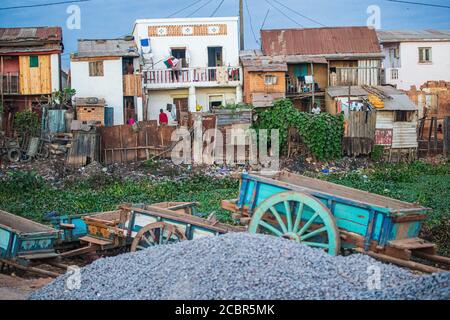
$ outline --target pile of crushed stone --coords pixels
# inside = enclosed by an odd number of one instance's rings
[[[320,250],[288,240],[272,236],[244,233],[229,233],[221,236],[209,237],[167,245],[157,246],[146,250],[100,259],[81,269],[81,284],[78,289],[68,289],[66,284],[71,276],[67,274],[61,276],[51,283],[33,293],[29,299],[86,300],[119,299],[123,300],[172,299],[295,299],[433,299],[450,299],[450,272],[419,276],[407,270],[391,265],[382,263],[365,255],[357,254],[333,257]]]

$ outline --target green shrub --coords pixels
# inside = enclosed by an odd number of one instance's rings
[[[280,146],[283,152],[287,150],[288,128],[296,128],[311,153],[319,160],[328,160],[340,157],[342,153],[342,142],[344,127],[343,125],[344,121],[343,115],[333,115],[326,113],[322,113],[317,115],[298,111],[294,107],[289,99],[276,100],[273,107],[268,109],[257,110],[257,119],[252,128],[259,129],[279,129]]]
[[[25,111],[21,112],[16,112],[13,123],[14,130],[21,135],[29,135],[34,136],[38,135],[40,130],[40,126],[39,119],[37,114],[31,111]]]

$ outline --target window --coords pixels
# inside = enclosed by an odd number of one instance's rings
[[[224,98],[223,95],[210,95],[209,98],[209,105],[210,109],[215,107],[219,107],[224,105],[224,101],[223,103]]]
[[[429,47],[423,47],[419,48],[419,63],[430,63],[432,60],[431,52],[431,48]]]
[[[397,122],[407,122],[411,121],[410,117],[411,117],[412,112],[406,111],[401,111],[397,110],[396,112],[395,110],[394,121]]]
[[[30,56],[30,68],[35,68],[39,67],[39,57],[34,55],[35,56]]]
[[[398,78],[398,69],[391,69],[391,80],[397,80]]]
[[[104,74],[103,61],[96,61],[92,62],[89,62],[89,76],[91,77],[100,76],[104,76]]]
[[[277,77],[273,75],[265,75],[264,80],[265,85],[275,85],[277,82]]]

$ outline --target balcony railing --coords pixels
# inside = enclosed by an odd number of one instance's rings
[[[203,68],[183,68],[179,70],[165,69],[157,69],[147,70],[143,72],[144,84],[148,86],[156,85],[177,85],[199,83],[222,84],[226,84],[230,82],[239,82],[241,78],[240,71],[240,67],[210,67],[206,68],[202,67]]]
[[[3,73],[5,74],[0,74],[0,89],[3,94],[19,94],[19,74],[17,73]]]
[[[292,77],[287,77],[285,78],[286,84],[286,94],[288,95],[297,94],[308,93],[323,91],[322,89],[316,87],[315,86],[313,91],[313,84],[307,84],[304,82],[299,81],[298,78]]]
[[[336,72],[330,73],[330,86],[337,86],[360,85],[368,85],[372,86],[381,84],[381,68],[377,67],[346,67],[342,68],[336,68]]]

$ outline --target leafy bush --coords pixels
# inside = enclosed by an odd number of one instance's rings
[[[333,115],[326,113],[322,113],[317,115],[298,111],[294,107],[289,99],[276,100],[273,107],[265,110],[257,110],[257,120],[253,127],[257,129],[279,129],[280,144],[282,151],[286,151],[289,128],[296,128],[308,148],[315,157],[320,160],[327,160],[336,158],[341,156],[342,152],[342,140],[344,128],[343,124],[344,120],[343,115]]]
[[[14,129],[21,135],[28,135],[35,136],[39,134],[40,126],[39,119],[37,114],[31,111],[25,111],[21,112],[16,112],[13,123]]]

